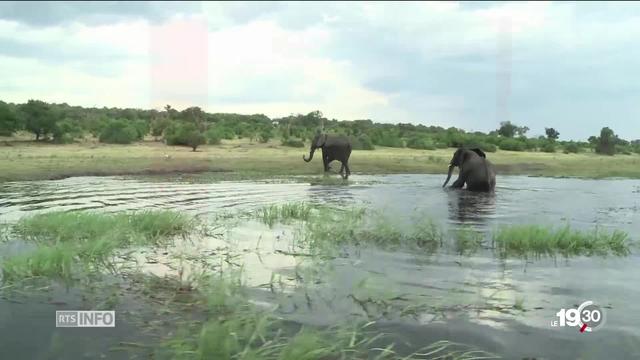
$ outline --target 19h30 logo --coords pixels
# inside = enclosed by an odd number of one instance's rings
[[[561,308],[560,310],[556,315],[559,319],[551,322],[551,327],[561,327],[568,326],[577,327],[581,333],[595,331],[601,329],[605,322],[606,318],[604,310],[593,302],[589,300],[584,302],[576,309],[572,308],[568,309]]]

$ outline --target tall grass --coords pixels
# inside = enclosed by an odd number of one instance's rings
[[[526,258],[548,256],[554,257],[559,254],[565,257],[582,255],[591,256],[595,255],[604,256],[611,254],[619,256],[624,256],[630,254],[631,241],[626,233],[618,230],[608,233],[604,232],[597,228],[591,231],[572,230],[569,225],[558,228],[553,228],[536,225],[514,225],[500,228],[498,232],[494,234],[493,240],[497,249],[502,257],[517,256]]]
[[[212,279],[209,288],[201,290],[207,294],[208,318],[204,323],[195,326],[190,322],[165,341],[162,347],[170,352],[171,357],[175,359],[208,359],[297,360],[328,359],[457,359],[464,360],[497,358],[494,355],[471,349],[467,346],[446,341],[440,341],[425,347],[417,352],[404,356],[399,355],[395,350],[395,344],[382,333],[374,329],[375,322],[343,324],[324,329],[313,328],[282,320],[250,304],[246,295],[242,290],[243,286],[236,276],[223,275]]]
[[[54,212],[41,214],[21,219],[13,228],[14,235],[23,240],[37,244],[37,250],[6,259],[2,264],[3,280],[10,281],[28,277],[44,277],[70,279],[77,270],[114,270],[113,257],[117,250],[133,246],[161,245],[167,243],[175,236],[184,235],[191,231],[194,224],[192,219],[182,214],[168,211],[140,211],[142,212],[109,214],[88,212]]]
[[[293,220],[308,220],[314,208],[312,205],[305,203],[286,203],[288,204],[272,205],[261,208],[256,212],[256,217],[261,221],[271,227],[276,223],[287,223]]]

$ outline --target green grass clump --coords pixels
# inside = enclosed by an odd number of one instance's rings
[[[36,250],[5,259],[2,264],[3,280],[17,280],[21,278],[36,277],[61,278],[68,281],[76,270],[114,270],[113,257],[117,250],[133,246],[159,245],[170,241],[172,237],[186,234],[192,230],[193,221],[187,216],[169,211],[140,211],[142,212],[112,214],[85,212],[54,212],[41,214],[21,219],[13,228],[13,233],[23,240],[37,245]]]
[[[499,252],[502,257],[513,255],[526,258],[533,256],[537,257],[548,256],[555,257],[558,253],[565,257],[582,255],[591,256],[596,255],[605,256],[609,254],[624,256],[630,254],[631,241],[626,233],[618,230],[608,233],[604,233],[598,229],[588,232],[573,230],[568,226],[555,229],[537,225],[515,225],[501,228],[494,236],[494,242]]]
[[[32,240],[38,243],[45,243],[68,242],[72,243],[89,242],[94,242],[98,239],[108,239],[122,246],[135,244],[144,245],[152,245],[165,238],[188,233],[191,229],[192,222],[190,218],[182,214],[170,211],[156,211],[147,210],[133,213],[118,213],[114,214],[90,212],[53,212],[35,215],[31,217],[21,219],[14,227],[15,234],[26,240]]]
[[[259,209],[256,213],[258,219],[271,227],[276,223],[287,223],[293,220],[308,220],[314,207],[307,203],[289,203],[285,204],[267,206]]]
[[[362,323],[358,321],[352,324],[339,324],[326,329],[319,329],[285,321],[251,304],[239,279],[234,276],[222,275],[213,277],[206,288],[200,289],[207,299],[208,317],[204,323],[196,323],[189,321],[179,325],[180,329],[163,342],[161,350],[167,350],[173,359],[205,359],[302,360],[329,359],[437,359],[489,359],[497,357],[484,352],[472,350],[467,346],[446,341],[440,341],[425,347],[412,354],[402,356],[395,351],[395,343],[384,334],[374,329],[375,322]]]
[[[456,252],[460,255],[468,256],[473,254],[477,252],[482,246],[483,242],[483,234],[472,229],[464,228],[456,231],[454,237],[455,241],[454,243]]]
[[[349,245],[356,246],[374,246],[387,249],[400,248],[419,248],[434,251],[442,244],[443,236],[441,229],[430,220],[418,220],[408,226],[404,226],[400,223],[385,217],[381,214],[376,214],[357,208],[342,210],[328,208],[309,219],[306,223],[302,232],[299,237],[299,245],[303,245],[315,250],[328,249],[333,247]]]
[[[59,245],[48,247],[41,247],[30,253],[18,255],[4,260],[2,264],[2,277],[3,281],[11,282],[26,278],[35,277],[58,278],[70,278],[72,275],[72,269],[76,261],[76,254],[73,247],[67,244],[59,244]]]

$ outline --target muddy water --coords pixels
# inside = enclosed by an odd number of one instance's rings
[[[243,255],[237,261],[246,263],[249,283],[255,287],[255,302],[274,307],[291,319],[305,324],[330,325],[356,313],[384,313],[380,303],[402,312],[412,308],[411,316],[379,318],[382,330],[411,343],[409,350],[443,339],[466,343],[508,358],[585,359],[624,359],[640,357],[640,322],[639,257],[635,254],[625,258],[574,258],[567,261],[539,260],[527,263],[520,260],[501,261],[487,251],[469,257],[443,252],[433,255],[410,254],[369,249],[348,252],[342,256],[316,264],[278,252],[288,250],[282,240],[292,236],[293,229],[284,226],[271,229],[254,221],[226,231],[225,243],[233,243]],[[329,186],[261,181],[198,183],[150,181],[119,178],[74,178],[57,181],[0,184],[0,220],[11,223],[25,215],[42,211],[92,209],[111,211],[146,209],[176,209],[207,219],[223,212],[249,210],[268,204],[301,201],[342,206],[359,205],[382,210],[402,221],[419,213],[449,228],[469,226],[488,231],[501,224],[527,223],[558,224],[570,223],[573,227],[587,229],[595,227],[626,230],[635,240],[640,232],[640,182],[633,180],[588,180],[501,176],[494,196],[442,190],[443,175],[391,175],[386,176],[353,176],[349,186]],[[55,331],[53,314],[60,306],[49,298],[44,301],[9,302],[0,298],[0,358],[51,358],[52,343],[66,359],[84,354],[91,358],[107,351],[102,336],[114,343],[139,335],[123,315],[117,332],[102,329],[68,332]],[[606,308],[607,323],[598,331],[582,335],[576,328],[552,328],[550,324],[559,309],[575,307],[588,299]],[[285,279],[290,292],[285,298],[259,286],[270,281],[272,274]],[[218,238],[200,245],[204,252],[224,245]],[[167,270],[150,264],[148,271],[159,273]],[[54,300],[69,296],[62,294],[52,296]],[[299,280],[306,277],[313,278],[312,282]],[[110,358],[119,354],[106,352]],[[364,299],[383,300],[375,303]]]

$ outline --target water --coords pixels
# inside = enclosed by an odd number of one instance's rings
[[[468,258],[449,253],[424,255],[364,249],[324,263],[318,284],[283,299],[261,290],[255,290],[256,303],[278,303],[291,320],[316,325],[328,325],[342,320],[359,308],[351,297],[377,296],[388,299],[401,293],[429,308],[416,310],[414,319],[390,318],[379,322],[379,328],[417,346],[444,339],[470,344],[510,359],[532,358],[561,359],[640,358],[640,291],[634,286],[640,279],[637,269],[640,260],[636,254],[623,258],[573,258],[568,261],[539,260],[528,263],[518,260],[502,261],[485,252]],[[263,205],[296,201],[380,209],[400,219],[422,214],[449,228],[469,226],[488,231],[502,224],[571,224],[574,228],[591,229],[595,227],[625,230],[636,240],[640,229],[640,182],[636,180],[591,180],[536,178],[519,176],[500,176],[494,195],[442,190],[442,175],[390,175],[386,176],[352,176],[350,186],[328,186],[260,181],[201,183],[150,181],[132,178],[73,178],[57,181],[0,183],[0,220],[11,223],[25,215],[44,211],[90,209],[113,211],[145,209],[174,209],[208,219],[222,212],[253,209]],[[78,348],[63,355],[75,357],[86,353],[89,358],[105,352],[104,340],[86,334],[102,335],[116,343],[136,333],[122,316],[122,327],[110,333],[107,329],[62,332],[54,327],[53,312],[61,308],[50,300],[65,299],[73,306],[68,294],[62,292],[40,301],[30,300],[18,304],[0,298],[0,358],[57,358],[46,351],[53,341]],[[272,273],[291,279],[301,261],[274,251],[289,230],[285,227],[270,229],[255,222],[229,232],[229,238],[245,249],[258,249],[262,256],[251,253],[243,255],[252,285],[267,283]],[[601,330],[586,335],[575,328],[554,328],[550,326],[560,308],[571,308],[588,299],[606,308],[607,321]],[[526,312],[512,308],[519,301]],[[212,239],[211,248],[221,245]],[[119,355],[106,352],[109,358]]]

